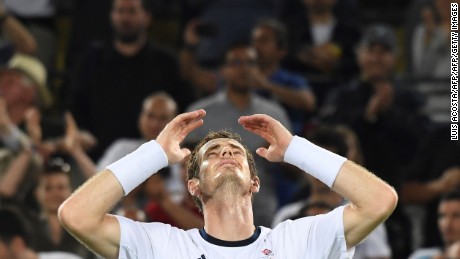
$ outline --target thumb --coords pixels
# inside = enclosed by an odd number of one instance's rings
[[[265,148],[258,148],[256,151],[256,153],[260,156],[264,158],[268,158],[267,157],[268,150]]]

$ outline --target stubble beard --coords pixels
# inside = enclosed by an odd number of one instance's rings
[[[206,182],[204,183],[202,191],[204,197],[208,198],[215,198],[219,197],[225,200],[229,200],[236,196],[234,195],[238,193],[244,194],[244,185],[243,180],[234,173],[227,173],[218,178],[215,183],[213,183],[214,187],[207,186]]]

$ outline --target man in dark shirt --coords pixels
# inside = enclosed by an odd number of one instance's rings
[[[151,22],[151,16],[145,0],[114,0],[111,12],[111,21],[114,31],[114,38],[111,43],[104,45],[93,45],[85,56],[83,56],[74,79],[69,102],[70,107],[79,125],[93,133],[98,140],[99,145],[93,154],[93,158],[98,158],[103,150],[114,140],[121,137],[138,137],[137,118],[144,98],[153,92],[162,90],[167,92],[173,96],[182,108],[193,100],[185,85],[181,82],[178,64],[176,58],[166,51],[148,42],[148,28]]]

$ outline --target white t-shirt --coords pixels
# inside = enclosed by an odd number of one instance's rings
[[[344,259],[353,257],[354,248],[347,251],[343,225],[343,206],[327,214],[282,222],[272,230],[264,227],[259,227],[252,237],[245,240],[232,242],[219,240],[208,235],[202,230],[194,229],[186,231],[160,223],[146,223],[136,222],[123,217],[117,216],[121,231],[119,254],[119,259],[160,259],[164,258],[185,259],[232,259],[237,258],[252,259],[262,259],[285,258],[294,259],[298,258],[331,259]]]

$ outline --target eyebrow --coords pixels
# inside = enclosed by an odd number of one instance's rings
[[[205,156],[210,152],[219,148],[220,146],[221,148],[221,144],[214,144],[213,146],[209,147],[207,151],[202,155]],[[231,143],[229,143],[229,144],[231,148],[235,148],[239,150],[244,152],[244,149],[241,147],[235,144]]]

